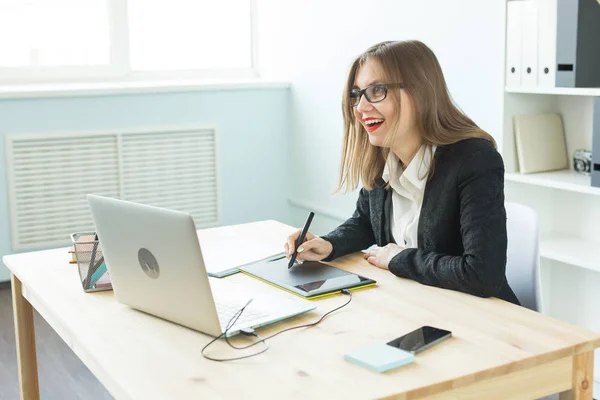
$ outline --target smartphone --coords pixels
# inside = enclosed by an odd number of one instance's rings
[[[387,345],[415,354],[433,346],[434,345],[452,336],[450,331],[430,326],[424,326],[387,343]]]

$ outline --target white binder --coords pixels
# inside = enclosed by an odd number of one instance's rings
[[[522,35],[522,87],[537,87],[538,81],[538,29],[537,4],[537,0],[523,0],[521,17]]]
[[[522,26],[521,17],[523,5],[523,1],[507,1],[507,23],[506,46],[505,85],[508,87],[512,87],[516,88],[521,86],[521,74],[522,30]]]
[[[557,64],[556,60],[557,38],[557,0],[537,0],[538,16],[538,85],[540,87],[552,88],[556,86],[556,70]]]

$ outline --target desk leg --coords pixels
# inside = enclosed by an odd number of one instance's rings
[[[11,275],[13,308],[14,314],[17,357],[21,396],[21,400],[39,399],[38,371],[37,364],[33,310],[32,305],[22,296],[22,283],[14,274]]]
[[[594,351],[586,353],[580,354],[573,357],[572,389],[566,392],[561,393],[559,399],[562,400],[592,400],[593,381]]]

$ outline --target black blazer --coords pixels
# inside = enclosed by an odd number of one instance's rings
[[[500,155],[489,141],[475,138],[463,140],[454,144],[437,146],[434,156],[434,174],[426,184],[418,226],[418,248],[404,249],[390,261],[389,270],[397,276],[411,279],[424,284],[463,292],[482,297],[496,297],[519,305],[517,297],[509,286],[505,274],[507,251],[506,213],[504,203],[504,165]],[[373,190],[361,189],[354,214],[340,226],[322,238],[330,242],[334,251],[323,261],[329,261],[341,256],[364,249],[374,244],[381,246],[393,242],[390,224],[392,189],[385,189],[386,183],[381,178]]]

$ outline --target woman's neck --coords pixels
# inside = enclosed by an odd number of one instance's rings
[[[421,147],[422,143],[421,135],[409,135],[408,138],[403,139],[401,142],[394,145],[391,149],[401,162],[403,169],[408,166]]]

